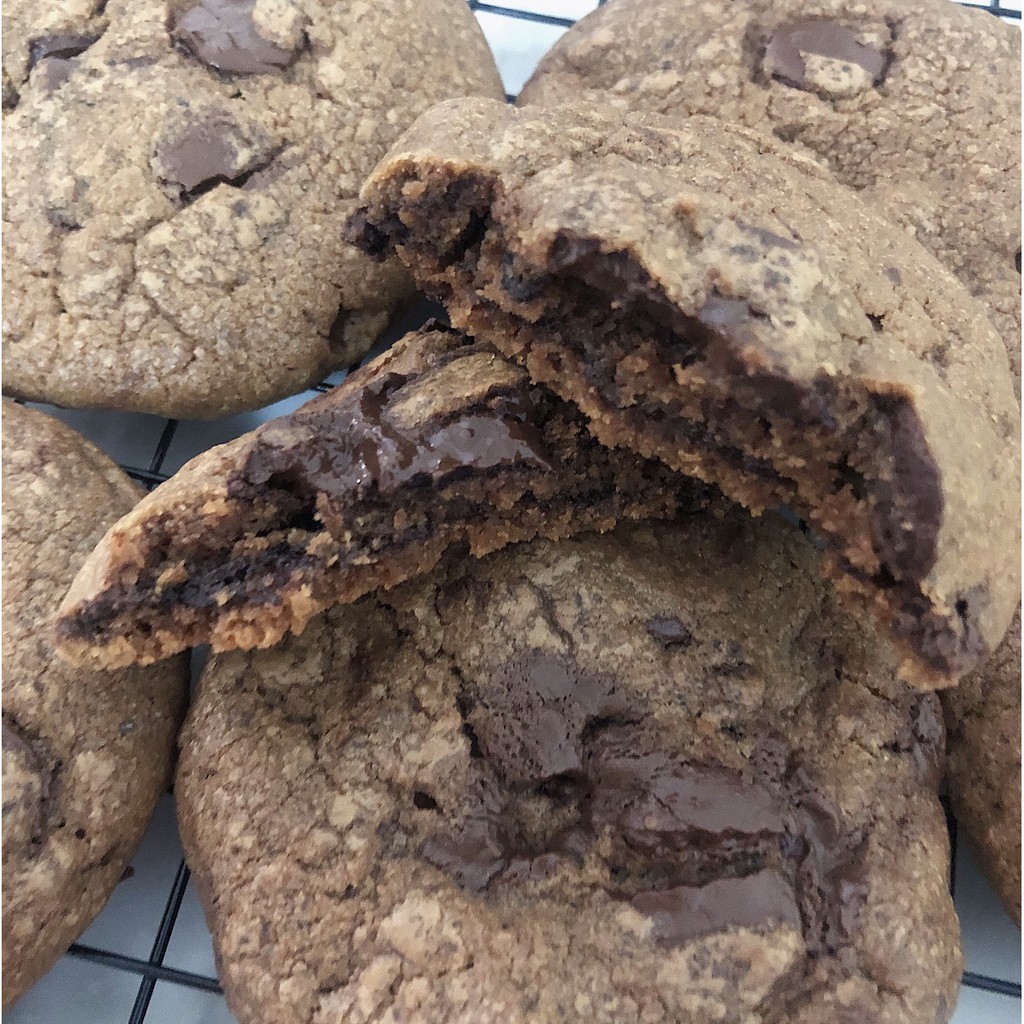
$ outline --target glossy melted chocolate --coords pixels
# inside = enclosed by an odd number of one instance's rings
[[[274,477],[283,478],[300,494],[318,494],[347,501],[370,492],[389,497],[402,488],[418,482],[437,484],[463,469],[482,470],[520,465],[548,471],[553,466],[539,431],[532,423],[534,407],[526,384],[499,395],[449,421],[430,420],[415,427],[401,426],[389,413],[389,399],[407,379],[393,373],[368,382],[343,403],[295,414],[302,426],[291,428],[279,447],[272,433],[266,436],[267,443],[251,456],[242,475],[251,486],[259,487]],[[317,438],[316,444],[290,438],[303,435]]]
[[[837,825],[835,813],[819,795],[792,801],[726,767],[685,762],[659,747],[607,678],[583,673],[570,659],[534,650],[509,662],[463,714],[486,769],[473,799],[474,810],[452,826],[450,834],[424,843],[421,855],[473,892],[548,874],[566,859],[579,861],[600,835],[611,839],[607,892],[653,918],[655,940],[669,947],[722,929],[782,924],[803,928],[810,946],[835,948],[849,935],[865,896],[860,855],[850,852]],[[518,799],[551,793],[559,806],[576,803],[574,823],[530,843],[514,827]]]

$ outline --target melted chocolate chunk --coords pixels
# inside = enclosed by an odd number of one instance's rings
[[[813,55],[858,66],[868,73],[876,85],[882,80],[887,64],[887,54],[873,47],[859,42],[854,31],[833,18],[807,18],[781,24],[774,32],[766,48],[764,67],[769,75],[794,88],[805,89],[808,85],[803,55]]]
[[[254,0],[201,0],[201,2],[181,15],[172,26],[172,38],[190,54],[210,67],[226,73],[250,75],[276,73],[290,66],[297,58],[299,51],[284,49],[260,36],[253,21]]]
[[[426,841],[421,853],[428,862],[452,875],[460,885],[470,891],[480,892],[509,865],[512,852],[497,820],[489,816],[467,818],[455,834],[442,840],[435,839]]]
[[[261,487],[272,479],[301,495],[320,495],[350,500],[353,494],[364,495],[372,490],[383,496],[393,495],[402,487],[419,482],[437,485],[459,471],[527,466],[547,471],[554,468],[539,431],[531,423],[534,410],[527,383],[501,394],[448,422],[431,422],[408,428],[395,422],[388,407],[406,378],[392,374],[367,383],[346,402],[335,407],[299,412],[281,447],[268,446],[252,454],[235,486]],[[304,434],[334,442],[326,451],[322,442],[315,447],[289,439]]]
[[[186,134],[175,138],[173,144],[164,144],[157,150],[164,174],[168,179],[181,185],[186,193],[193,192],[203,185],[228,181],[239,175],[237,150],[229,134],[225,134],[225,125],[214,121],[191,123]]]
[[[582,673],[573,661],[553,654],[534,650],[508,662],[491,687],[481,694],[479,702],[468,717],[483,754],[500,772],[510,786],[522,788],[566,773],[582,771],[583,735],[587,722],[619,713],[624,706],[613,698],[613,685],[607,680]]]
[[[767,789],[744,781],[736,772],[713,766],[680,763],[662,752],[638,753],[635,729],[623,727],[607,730],[594,741],[588,773],[593,785],[589,816],[597,827],[612,825],[634,849],[647,849],[667,857],[683,848],[719,848],[724,837],[775,835],[785,831],[785,810]]]
[[[664,946],[675,946],[699,937],[737,927],[759,928],[769,924],[785,924],[800,930],[801,918],[792,884],[778,871],[764,869],[748,876],[718,879],[699,887],[680,886],[665,890],[639,893],[629,901],[634,908],[652,919],[654,940]]]
[[[701,323],[710,328],[718,330],[746,325],[752,319],[752,312],[749,304],[745,299],[725,297],[713,294],[697,311],[697,316]]]
[[[765,248],[778,248],[790,251],[797,251],[800,247],[799,241],[795,238],[788,238],[768,230],[737,219],[736,226],[749,235],[757,239]]]
[[[67,81],[77,64],[76,60],[59,57],[50,57],[42,60],[37,76],[42,82],[45,89],[50,92],[57,90]]]
[[[663,647],[669,650],[689,647],[693,641],[693,634],[681,621],[677,616],[656,616],[646,620],[645,627],[649,635]]]
[[[88,33],[86,34],[72,34],[56,35],[34,40],[30,46],[30,58],[29,65],[30,69],[45,58],[58,58],[66,61],[78,56],[84,52],[100,38],[101,33]]]
[[[945,748],[945,725],[936,699],[933,694],[922,694],[913,704],[908,721],[904,722],[900,735],[893,741],[885,745],[885,749],[902,756],[910,755],[921,781],[928,789],[937,790],[941,779],[942,755]]]
[[[887,437],[890,459],[884,478],[872,481],[871,487],[875,498],[872,514],[874,544],[887,569],[896,580],[922,581],[927,575],[936,559],[938,533],[944,506],[941,474],[929,450],[918,415],[905,399],[878,397],[876,403]]]
[[[458,704],[477,744],[482,782],[464,819],[446,825],[422,847],[422,856],[472,892],[549,876],[566,860],[581,862],[600,837],[608,868],[607,893],[653,918],[653,939],[666,947],[729,928],[787,926],[801,929],[811,949],[834,951],[850,939],[866,898],[862,844],[852,849],[840,825],[838,811],[794,770],[778,792],[725,767],[678,760],[627,716],[629,712],[610,680],[585,673],[569,658],[533,649],[509,663]],[[779,774],[788,760],[785,749],[771,755]]]
[[[811,939],[832,953],[848,941],[854,930],[867,896],[862,847],[854,850],[844,849],[837,811],[820,793],[810,792],[801,797],[798,817],[799,827],[799,843],[803,850],[801,861],[802,885],[806,899],[813,910],[816,934]]]

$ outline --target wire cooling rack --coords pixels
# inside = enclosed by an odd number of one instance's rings
[[[133,866],[104,911],[52,971],[5,1016],[9,1024],[227,1024],[233,1020],[224,1003],[216,973],[210,941],[177,836],[170,796],[162,801]],[[944,799],[953,855],[950,885],[963,928],[967,970],[954,1024],[1005,1024],[1021,1020],[1020,934],[982,879]],[[315,394],[328,391],[345,376],[342,371],[303,394],[259,412],[206,423],[48,409],[105,448],[133,477],[151,490],[199,451],[245,432],[265,420],[292,410]],[[509,100],[513,100],[539,58],[566,29],[605,0],[517,0],[518,7],[468,0],[495,52]],[[1021,0],[993,0],[989,3],[964,2],[1015,23],[1021,20]],[[434,310],[423,304],[393,328],[388,343],[426,320]],[[194,676],[202,663],[198,656],[193,662]]]

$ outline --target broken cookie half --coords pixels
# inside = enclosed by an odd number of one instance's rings
[[[56,626],[59,653],[71,661],[117,665],[158,660],[185,648],[209,642],[215,650],[271,646],[325,608],[392,585],[432,568],[447,549],[464,544],[477,556],[516,541],[606,529],[622,518],[667,517],[702,505],[702,485],[629,451],[608,452],[590,435],[578,410],[543,388],[492,348],[446,328],[428,325],[353,375],[332,392],[236,440],[201,454],[110,529],[82,569],[63,603]]]
[[[785,504],[810,525],[828,549],[827,569],[847,596],[870,608],[901,651],[903,675],[920,686],[948,686],[999,643],[1019,598],[1020,488],[1019,416],[1003,346],[980,304],[920,246],[835,181],[817,163],[746,129],[699,117],[676,121],[580,106],[519,110],[479,99],[444,103],[426,114],[402,137],[364,186],[361,208],[350,222],[348,237],[374,256],[397,252],[422,287],[447,306],[454,324],[493,344],[585,413],[593,434],[612,450],[624,447],[712,483],[755,512]]]

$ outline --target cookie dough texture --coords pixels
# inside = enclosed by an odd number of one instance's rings
[[[182,836],[212,931],[228,1003],[241,1022],[503,1022],[800,1022],[945,1022],[952,1015],[961,968],[957,924],[946,885],[948,842],[935,792],[944,738],[938,699],[897,684],[892,661],[871,630],[837,612],[804,538],[784,524],[731,511],[653,527],[621,526],[603,537],[518,546],[481,561],[463,560],[432,576],[319,617],[304,634],[266,652],[217,655],[207,667],[185,730],[176,788]]]
[[[518,109],[470,98],[440,105],[417,121],[369,178],[348,234],[372,254],[398,253],[422,287],[447,306],[453,322],[527,367],[531,377],[581,408],[602,444],[628,447],[717,485],[752,510],[787,504],[823,537],[831,553],[829,569],[850,597],[870,607],[901,647],[907,677],[926,687],[948,685],[996,647],[1019,600],[1020,476],[1019,417],[1005,351],[981,304],[930,255],[807,157],[749,129],[698,116],[683,121],[586,105]]]
[[[949,786],[957,821],[967,834],[998,894],[1019,925],[1021,918],[1021,625],[1019,609],[1006,637],[986,667],[964,679],[956,689],[943,695],[948,732]]]
[[[109,3],[47,5],[16,0],[5,8],[5,73],[21,92],[4,125],[4,387],[16,396],[70,406],[104,407],[186,417],[211,417],[260,406],[303,389],[330,371],[356,362],[370,347],[412,286],[396,265],[375,266],[339,237],[362,180],[404,127],[440,98],[471,94],[504,97],[497,70],[476,21],[463,0],[198,0],[113,0]]]
[[[610,452],[593,439],[577,409],[530,382],[525,372],[488,346],[444,327],[428,324],[346,379],[335,391],[230,443],[201,454],[109,530],[78,575],[63,604],[57,630],[62,655],[77,662],[113,665],[152,660],[207,642],[216,650],[270,646],[334,603],[350,601],[433,568],[445,550],[461,545],[480,555],[516,541],[608,528],[620,519],[668,516],[701,500],[705,489],[694,481],[627,450]]]
[[[2,677],[3,829],[3,1000],[6,1007],[46,972],[103,907],[134,854],[156,802],[169,781],[177,729],[184,706],[188,670],[180,658],[154,667],[110,672],[73,668],[59,660],[48,639],[50,622],[70,580],[107,525],[133,506],[140,490],[105,456],[67,427],[38,412],[5,402],[3,406],[3,673]]]
[[[611,0],[563,35],[543,59],[518,100],[524,104],[550,104],[585,99],[677,117],[701,113],[751,127],[816,155],[843,183],[861,191],[945,263],[987,306],[1020,372],[1021,46],[1019,29],[991,15],[940,0],[750,0],[721,4],[712,0]]]

